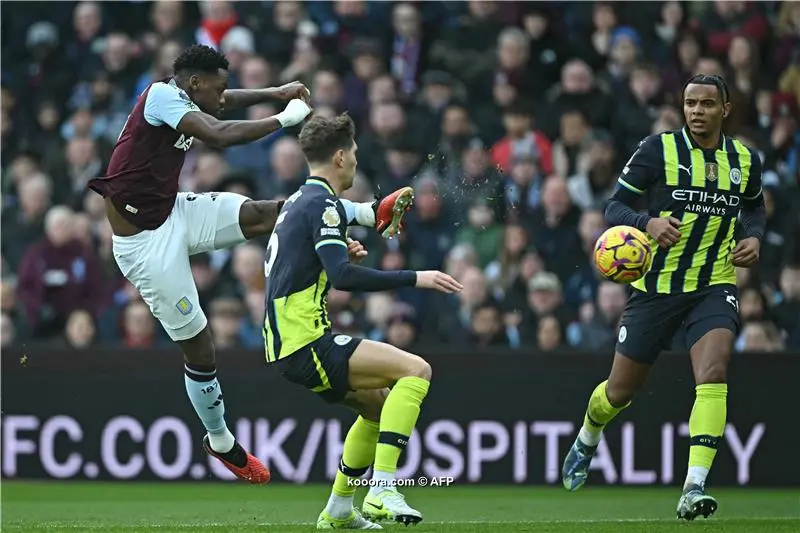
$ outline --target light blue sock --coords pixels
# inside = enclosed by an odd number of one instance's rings
[[[224,453],[231,450],[235,442],[235,438],[227,427],[224,417],[225,409],[221,388],[216,376],[216,368],[186,364],[185,369],[185,384],[187,394],[197,414],[207,431],[211,448],[218,453]]]
[[[371,228],[375,226],[375,214],[370,203],[355,203],[345,199],[339,199],[345,209],[348,225],[356,222],[358,225]]]

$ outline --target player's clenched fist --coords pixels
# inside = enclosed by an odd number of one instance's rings
[[[310,92],[304,84],[298,81],[294,81],[278,87],[277,91],[279,98],[284,101],[288,101],[294,99],[300,99],[307,103],[310,106],[311,105]]]
[[[664,248],[668,248],[676,243],[680,239],[681,235],[679,229],[681,224],[680,220],[674,217],[665,217],[661,218],[652,218],[647,224],[646,229],[647,233],[656,240],[660,247]]]
[[[450,276],[438,271],[422,271],[417,273],[417,277],[416,288],[431,289],[446,293],[452,293],[459,292],[463,289],[462,285]]]

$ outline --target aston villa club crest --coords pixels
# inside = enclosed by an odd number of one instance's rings
[[[715,182],[718,178],[718,165],[715,163],[705,163],[705,176],[707,181]]]

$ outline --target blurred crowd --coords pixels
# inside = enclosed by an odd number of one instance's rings
[[[220,48],[230,60],[231,88],[262,88],[301,79],[311,89],[316,113],[333,115],[347,110],[358,123],[359,175],[347,198],[363,201],[411,183],[416,189],[416,202],[401,238],[386,242],[361,227],[351,233],[371,251],[366,264],[386,269],[444,269],[466,285],[462,294],[448,297],[411,290],[364,295],[331,290],[327,300],[335,330],[404,346],[421,343],[547,351],[576,349],[607,353],[614,346],[616,326],[626,301],[627,287],[599,280],[589,259],[594,242],[604,227],[602,209],[620,170],[643,136],[681,127],[680,90],[685,79],[696,73],[725,75],[734,107],[725,131],[757,150],[763,161],[768,224],[758,268],[738,273],[743,326],[736,350],[800,350],[800,154],[800,2],[367,2],[351,0],[315,2],[28,2],[2,3],[2,346],[47,341],[81,349],[105,342],[139,348],[169,342],[134,288],[122,278],[111,254],[111,233],[100,196],[86,190],[87,180],[103,173],[115,141],[136,98],[150,82],[170,76],[172,62],[184,47],[196,42]],[[197,143],[188,155],[180,184],[185,191],[237,191],[255,198],[285,198],[303,183],[308,170],[293,131],[282,131],[249,145],[214,151]],[[192,271],[218,347],[262,347],[264,242],[254,241],[235,248],[191,257]],[[265,103],[227,118],[262,118],[280,110]]]

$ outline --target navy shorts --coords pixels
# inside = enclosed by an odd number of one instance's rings
[[[638,362],[652,364],[663,350],[669,349],[677,333],[682,330],[685,335],[686,348],[690,349],[697,341],[710,331],[716,329],[727,329],[737,335],[739,331],[738,294],[736,286],[727,284],[709,286],[690,293],[668,294],[648,294],[634,289],[621,319],[616,351],[621,354]]]
[[[349,359],[362,340],[345,335],[335,335],[326,332],[323,336],[291,355],[275,362],[281,375],[289,381],[302,386],[317,394],[328,403],[337,403],[342,401],[347,393],[351,390],[349,386]]]

